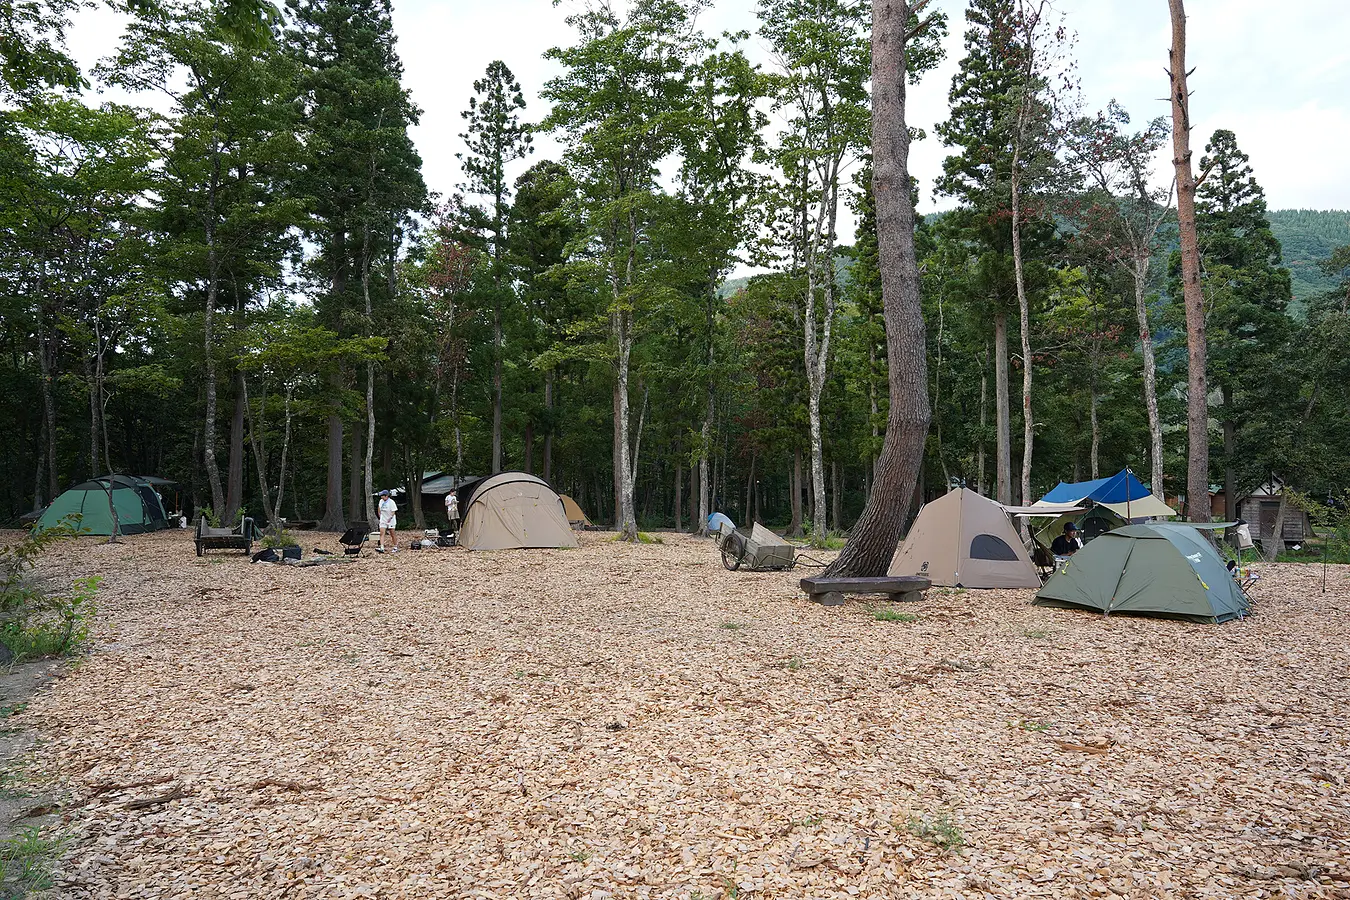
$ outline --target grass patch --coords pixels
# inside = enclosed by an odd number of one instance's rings
[[[649,545],[658,544],[663,544],[664,540],[660,537],[646,532],[639,531],[637,536],[640,543]]]
[[[920,816],[910,816],[905,828],[910,834],[947,852],[958,850],[965,845],[963,832],[957,824],[945,813],[927,814]]]
[[[790,671],[798,671],[806,667],[806,663],[801,656],[792,656],[781,659],[773,665],[777,668],[784,669]]]
[[[1029,639],[1041,640],[1042,639],[1048,639],[1053,634],[1049,631],[1040,629],[1028,629],[1024,631],[1024,636]]]
[[[14,837],[0,843],[0,894],[6,897],[21,897],[31,891],[39,891],[52,887],[53,867],[67,845],[67,837],[45,837],[37,826],[19,831]]]
[[[719,624],[719,629],[730,631],[737,631],[745,629],[747,626],[742,623],[731,621],[727,621]]]
[[[1025,731],[1035,733],[1043,732],[1049,728],[1049,724],[1026,720],[1018,720],[1014,725]]]
[[[876,607],[871,610],[875,620],[881,622],[894,622],[911,623],[918,620],[918,616],[916,614],[904,612],[890,607]]]
[[[28,701],[21,701],[0,708],[0,720],[6,719],[22,712],[28,707]]]
[[[590,859],[592,855],[590,852],[583,849],[578,849],[568,853],[568,858],[575,862],[584,864]]]

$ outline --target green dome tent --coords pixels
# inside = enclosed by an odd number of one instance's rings
[[[114,527],[113,516],[109,506],[109,489],[117,514],[121,535],[132,535],[165,528],[167,524],[165,512],[159,496],[147,480],[138,476],[115,475],[96,478],[68,489],[49,505],[37,522],[36,529],[40,531],[56,528],[68,516],[78,513],[81,517],[78,527],[85,533],[96,535],[112,535]]]
[[[1091,609],[1111,613],[1149,614],[1218,624],[1246,615],[1251,608],[1220,556],[1195,528],[1175,523],[1153,523],[1127,526],[1105,533],[1076,553],[1061,571],[1052,576],[1038,593],[1032,605]]]

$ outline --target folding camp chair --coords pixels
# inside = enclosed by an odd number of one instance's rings
[[[369,528],[367,523],[350,524],[346,532],[338,539],[343,546],[344,555],[359,556],[369,534]]]
[[[1046,582],[1059,568],[1058,560],[1050,550],[1036,539],[1033,533],[1029,553],[1042,583]]]

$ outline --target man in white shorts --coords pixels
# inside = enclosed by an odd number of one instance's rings
[[[397,553],[396,517],[397,507],[390,495],[389,490],[381,490],[378,508],[379,524],[379,552],[385,552],[384,542],[387,534],[392,544],[391,552]]]
[[[452,491],[446,495],[445,502],[446,512],[451,531],[457,532],[459,527],[459,522],[460,516],[456,491]]]

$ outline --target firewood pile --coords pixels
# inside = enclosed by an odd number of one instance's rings
[[[86,540],[43,564],[52,577],[105,574],[92,655],[15,717],[43,734],[31,772],[64,788],[63,826],[74,837],[56,879],[59,897],[419,898],[1350,897],[1350,570],[1334,569],[1322,595],[1316,567],[1266,566],[1254,618],[1220,627],[1029,607],[1030,592],[936,590],[884,621],[884,601],[853,600],[835,609],[808,603],[793,572],[727,573],[710,541],[666,534],[662,545],[625,545],[585,532],[579,550],[368,554],[349,566],[251,566],[245,557],[195,558],[190,533],[159,533],[108,545]]]

